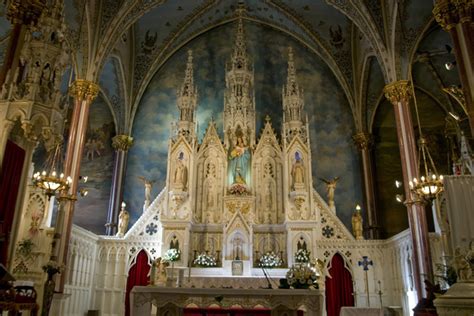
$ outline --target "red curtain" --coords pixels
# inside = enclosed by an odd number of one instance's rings
[[[149,279],[148,275],[150,270],[150,267],[148,261],[148,256],[143,249],[137,256],[135,264],[130,268],[127,281],[126,293],[125,302],[125,315],[128,316],[130,315],[130,292],[134,286],[143,286],[149,284]]]
[[[325,286],[326,284],[326,304],[327,316],[339,316],[341,307],[346,306],[354,306],[353,287],[352,277],[349,271],[344,267],[344,260],[341,255],[335,254],[331,262],[331,267],[328,271],[332,278],[326,277]]]
[[[17,198],[23,167],[25,156],[25,150],[24,150],[13,142],[8,139],[6,146],[2,165],[2,169],[0,173],[0,263],[6,265],[8,252],[8,245],[10,240],[10,236],[14,215]]]

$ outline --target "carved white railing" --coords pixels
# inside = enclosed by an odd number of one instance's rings
[[[62,273],[66,273],[65,293],[71,295],[62,304],[62,312],[66,315],[73,315],[82,316],[90,310],[92,305],[92,296],[95,285],[95,273],[97,265],[97,243],[100,237],[88,231],[77,226],[73,226],[71,237],[69,245],[68,262],[67,270]]]

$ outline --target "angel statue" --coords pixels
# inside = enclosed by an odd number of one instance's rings
[[[156,180],[149,180],[142,176],[138,176],[138,179],[142,181],[144,185],[145,189],[145,205],[144,209],[148,207],[150,203],[151,199],[152,184],[156,182]]]
[[[335,210],[334,197],[334,195],[338,180],[339,180],[339,177],[336,177],[331,180],[327,180],[322,178],[319,179],[326,183],[327,192],[328,204],[331,210]]]

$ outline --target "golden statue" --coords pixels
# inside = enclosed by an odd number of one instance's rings
[[[358,204],[356,207],[356,211],[353,213],[352,218],[352,226],[353,234],[357,241],[358,240],[362,240],[364,239],[363,234],[363,219],[361,213],[361,208]]]

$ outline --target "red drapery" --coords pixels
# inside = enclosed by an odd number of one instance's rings
[[[341,255],[335,254],[331,262],[331,267],[328,271],[332,278],[326,277],[325,286],[326,284],[326,304],[327,316],[339,316],[341,307],[346,306],[354,306],[353,287],[352,277],[349,271],[344,267],[344,260]]]
[[[17,198],[25,156],[25,150],[24,150],[13,142],[8,139],[6,146],[2,165],[2,169],[0,173],[0,256],[0,263],[6,265],[8,252],[8,246],[10,239],[10,234],[12,226]]]
[[[143,249],[137,256],[135,264],[130,268],[127,280],[126,294],[125,301],[125,315],[128,316],[130,315],[130,308],[129,310],[130,302],[130,292],[134,286],[141,286],[148,285],[149,279],[148,275],[150,270],[150,267],[148,261],[148,256]]]

